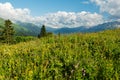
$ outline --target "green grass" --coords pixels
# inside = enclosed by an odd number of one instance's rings
[[[0,80],[120,80],[120,29],[115,29],[117,30],[110,30],[97,33],[91,33],[83,34],[79,33],[67,35],[56,36],[38,39],[32,41],[26,42],[22,42],[18,44],[12,45],[0,45]],[[84,76],[82,71],[83,69],[87,72],[83,72],[87,75],[85,76]]]

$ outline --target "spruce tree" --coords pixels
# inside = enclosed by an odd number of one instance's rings
[[[14,29],[12,25],[12,22],[9,20],[5,20],[5,26],[2,33],[2,38],[4,43],[10,44],[14,42],[14,33],[15,33]]]
[[[39,39],[41,37],[45,37],[46,35],[46,30],[45,25],[42,25],[42,26],[39,36],[38,34]]]

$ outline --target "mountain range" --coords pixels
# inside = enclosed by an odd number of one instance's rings
[[[96,32],[110,29],[120,28],[120,22],[116,21],[112,22],[109,22],[101,24],[94,26],[93,26],[89,28],[84,27],[86,26],[82,26],[74,28],[69,28],[65,27],[67,28],[62,28],[55,31],[55,33],[59,33],[57,32],[62,33],[73,33],[80,32],[84,33],[89,32]]]
[[[116,21],[112,21],[114,22],[109,22],[105,23],[90,27],[91,28],[85,28],[87,27],[83,26],[72,28],[65,27],[63,28],[54,28],[48,27],[46,26],[47,33],[48,32],[52,32],[56,34],[61,33],[61,34],[72,33],[80,32],[84,33],[89,32],[96,32],[105,30],[110,29],[120,28],[120,22]],[[17,22],[13,24],[14,28],[16,32],[16,35],[23,36],[37,36],[40,32],[41,26],[38,26],[34,24],[30,23],[26,23],[18,21]],[[0,18],[0,32],[4,26],[4,19]]]

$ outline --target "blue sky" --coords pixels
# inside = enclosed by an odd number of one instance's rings
[[[64,27],[75,27],[84,26],[89,27],[103,23],[107,21],[118,20],[120,20],[119,17],[120,19],[120,0],[18,0],[0,0],[0,17],[6,19],[10,19],[15,22],[16,21],[28,22],[33,23],[37,25],[41,25],[44,24],[48,26],[57,28]]]
[[[16,0],[0,0],[0,2],[5,3],[5,2],[9,2],[16,8],[29,8],[31,10],[31,14],[34,16],[38,16],[43,15],[47,13],[50,13],[60,11],[75,12],[86,11],[95,12],[99,12],[99,10],[97,6],[94,6],[96,5],[92,3],[88,0],[18,0],[20,1]]]

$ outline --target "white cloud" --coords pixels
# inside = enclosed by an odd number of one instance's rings
[[[3,4],[1,2],[0,5],[0,17],[4,18],[5,19],[9,19],[16,20],[25,21],[31,17],[30,14],[30,10],[26,8],[23,9],[19,8],[15,9],[9,2],[7,2]]]
[[[100,6],[100,11],[102,12],[106,12],[110,14],[112,16],[116,18],[120,18],[120,0],[90,0],[95,3],[99,6]]]
[[[88,27],[103,23],[104,22],[103,17],[102,15],[96,13],[92,13],[84,11],[76,13],[75,12],[71,12],[59,11],[55,13],[50,13],[43,16],[41,16],[35,17],[31,16],[30,10],[26,8],[23,9],[19,8],[14,8],[11,4],[7,2],[8,3],[0,3],[0,17],[4,18],[5,19],[10,19],[14,21],[18,20],[16,21],[28,22],[33,23],[39,25],[45,24],[46,26],[59,28],[64,27],[75,27],[84,26]]]
[[[44,17],[39,19],[45,19],[42,21],[45,21],[45,24],[49,25],[48,26],[63,27],[71,27],[86,26],[88,27],[93,26],[99,24],[103,22],[103,17],[100,15],[96,13],[92,13],[83,11],[78,13],[73,12],[69,12],[57,11],[59,12],[55,13],[48,14],[44,16],[42,16]]]

